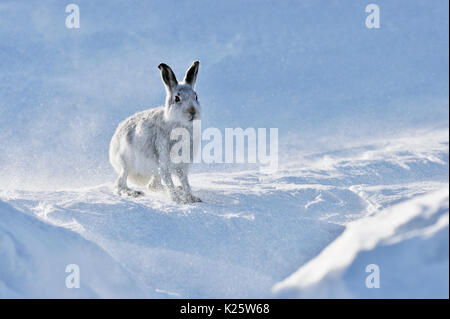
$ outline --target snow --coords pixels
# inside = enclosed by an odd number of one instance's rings
[[[24,214],[3,201],[0,202],[0,298],[95,298],[99,297],[112,298],[136,297],[142,295],[134,281],[124,269],[109,255],[95,244],[81,237],[78,233],[46,223],[34,216]],[[83,281],[79,289],[69,289],[65,287],[66,271],[66,265],[78,264]]]
[[[133,297],[191,298],[301,296],[288,287],[304,281],[305,277],[291,276],[300,266],[321,261],[314,276],[304,275],[317,284],[327,282],[327,275],[342,262],[348,263],[362,248],[375,247],[381,239],[407,235],[395,231],[400,224],[408,224],[418,219],[421,212],[437,212],[431,218],[441,230],[448,230],[448,215],[445,223],[439,217],[445,213],[435,207],[445,201],[443,195],[448,184],[448,131],[436,131],[407,139],[399,137],[322,153],[296,154],[291,161],[286,160],[275,174],[264,174],[256,168],[218,170],[192,174],[193,191],[203,199],[204,203],[180,205],[170,202],[165,193],[150,193],[141,198],[119,197],[112,192],[112,183],[82,189],[46,191],[7,189],[0,191],[1,208],[0,231],[2,238],[0,249],[0,281],[6,290],[2,289],[3,297]],[[435,276],[448,277],[448,256],[443,253],[442,235],[428,227],[434,223],[427,222],[427,227],[415,226],[420,233],[412,238],[416,243],[398,248],[410,257],[404,267],[421,266],[429,260],[438,260],[427,268],[417,268],[424,275],[431,267]],[[80,266],[82,288],[78,293],[64,287],[65,265],[75,263]],[[424,201],[431,209],[418,210],[400,209],[404,214],[391,221],[390,216],[399,215],[396,204],[420,207],[415,197],[436,192]],[[434,281],[426,280],[430,288],[415,294],[413,289],[409,296],[444,296],[441,287]],[[383,262],[397,252],[384,252],[381,247],[374,262],[380,264],[383,278],[390,276]],[[386,282],[386,290],[380,290],[380,296],[390,297],[401,296],[405,288],[389,287]],[[433,255],[418,254],[426,246],[438,248]],[[320,257],[331,249],[341,259],[327,257],[325,263]],[[333,248],[346,237],[345,254]],[[342,287],[345,292],[327,296],[361,296]],[[354,223],[362,228],[353,235]],[[425,277],[417,277],[417,284],[423,284]],[[367,222],[373,218],[381,224]],[[426,229],[431,234],[424,238]],[[313,296],[323,296],[321,291]],[[340,285],[329,284],[337,289]],[[44,293],[42,286],[49,287]]]
[[[290,1],[217,1],[213,4],[202,1],[75,1],[80,8],[80,29],[66,29],[65,5],[58,1],[34,1],[1,0],[0,13],[0,297],[160,297],[164,298],[203,297],[292,297],[313,296],[392,297],[404,295],[408,285],[423,284],[424,290],[410,289],[408,297],[449,297],[434,277],[449,278],[444,268],[449,255],[440,248],[447,227],[444,211],[435,206],[449,183],[449,101],[448,0],[401,0],[380,2],[381,29],[366,29],[366,3],[359,1],[316,0]],[[279,128],[279,171],[268,174],[251,165],[193,165],[191,180],[194,191],[205,203],[179,206],[169,201],[164,193],[151,193],[140,199],[117,197],[111,190],[116,176],[108,161],[108,144],[118,124],[133,113],[164,103],[165,94],[157,66],[165,61],[180,78],[195,59],[201,62],[196,88],[203,110],[202,127],[227,128]],[[312,291],[287,278],[316,260],[349,233],[359,240],[348,247],[349,258],[335,260],[348,265],[333,280],[328,273],[336,265],[331,259],[320,265],[319,279],[311,283]],[[412,234],[387,227],[395,235],[375,232],[368,238],[351,230],[353,223],[379,218],[390,225],[389,215],[398,215],[404,204],[418,215],[402,217],[398,222],[416,225]],[[380,264],[381,289],[365,289],[365,267],[368,262]],[[67,264],[79,264],[81,288],[67,289],[65,284]],[[432,213],[429,228],[419,221],[419,197]],[[401,284],[394,264],[411,268]],[[396,243],[379,245],[382,235]],[[362,245],[368,240],[376,245],[371,248]]]
[[[449,298],[449,190],[448,186],[440,190],[396,205],[383,211],[376,215],[350,223],[344,233],[312,260],[286,279],[275,285],[273,290],[278,296],[291,298],[302,297],[341,298],[345,297],[362,298]],[[366,267],[374,264],[378,266],[380,273],[380,288],[366,288]]]

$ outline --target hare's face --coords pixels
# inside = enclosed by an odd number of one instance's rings
[[[197,93],[193,90],[191,86],[187,84],[179,84],[167,95],[166,106],[166,116],[167,120],[179,123],[186,126],[192,125],[193,120],[200,119],[201,111],[201,107],[198,98]]]
[[[201,110],[197,95],[194,89],[200,62],[196,61],[192,65],[187,71],[184,79],[182,83],[178,83],[175,75],[172,70],[168,65],[161,63],[158,67],[161,71],[161,76],[166,89],[167,97],[166,95],[165,114],[166,120],[178,123],[184,126],[189,126],[193,124],[193,121],[200,118]]]

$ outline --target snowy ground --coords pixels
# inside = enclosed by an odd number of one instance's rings
[[[445,187],[439,191],[399,204],[376,215],[350,223],[345,232],[318,256],[291,276],[274,287],[274,291],[280,296],[295,297],[313,297],[332,298],[347,297],[370,298],[448,298],[449,284],[449,188]]]
[[[367,295],[350,275],[353,284],[344,285],[345,274],[334,281],[330,279],[339,263],[334,256],[341,256],[343,238],[350,238],[362,244],[353,246],[353,257],[345,259],[346,267],[362,264],[367,259],[354,261],[361,251],[375,249],[373,262],[381,265],[396,252],[378,247],[378,243],[395,233],[396,220],[389,217],[405,214],[401,222],[408,223],[421,214],[422,210],[415,210],[410,207],[437,206],[431,220],[447,232],[436,237],[416,236],[411,244],[395,247],[411,259],[404,262],[424,269],[415,269],[412,275],[433,267],[426,268],[426,254],[415,254],[416,251],[439,246],[447,239],[447,251],[440,249],[435,257],[441,262],[434,270],[433,278],[446,277],[446,288],[432,286],[424,293],[410,292],[409,297],[448,297],[448,197],[449,157],[448,130],[442,130],[413,136],[380,140],[321,153],[303,154],[292,152],[282,160],[276,174],[267,175],[255,169],[194,173],[191,179],[194,190],[205,202],[181,206],[170,202],[164,194],[150,194],[138,199],[118,197],[112,191],[112,182],[96,187],[84,189],[51,191],[0,190],[0,297],[220,297],[349,297],[395,297],[401,295],[404,287],[391,286],[377,294]],[[65,289],[66,264],[80,265],[81,289]],[[371,230],[375,244],[364,247],[365,237],[355,231],[354,221]],[[303,291],[302,284],[314,264],[322,270],[311,280],[317,289]],[[389,231],[380,226],[379,233],[371,227],[371,220],[390,226]],[[362,266],[362,277],[360,285],[364,285],[365,270]],[[416,283],[420,285],[427,276],[423,275]],[[422,203],[415,198],[428,195]]]

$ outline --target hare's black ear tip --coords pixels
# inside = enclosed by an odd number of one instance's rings
[[[160,71],[163,67],[167,67],[167,65],[165,63],[161,63],[158,65],[158,69],[160,69]]]

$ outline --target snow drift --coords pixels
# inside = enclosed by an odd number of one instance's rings
[[[107,254],[93,243],[89,242],[76,233],[66,229],[47,224],[36,218],[22,213],[0,200],[0,298],[92,298],[99,297],[112,298],[135,297],[142,294],[124,269]],[[66,289],[66,265],[75,264],[79,266],[82,283],[79,289]]]
[[[350,223],[345,231],[317,257],[302,267],[295,273],[275,286],[273,290],[280,297],[321,297],[326,298],[335,297],[380,298],[449,298],[449,188],[445,187],[437,192],[401,203],[376,215]],[[379,287],[368,288],[365,283],[370,271],[366,267],[375,264],[379,269]]]

